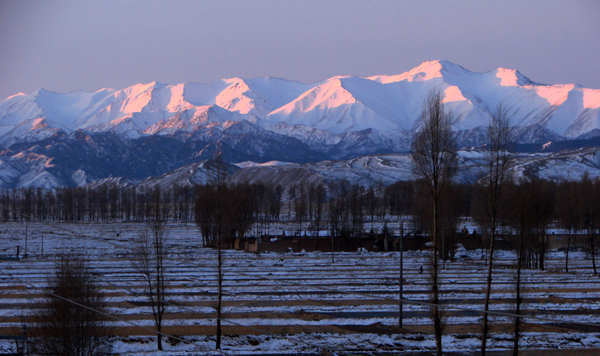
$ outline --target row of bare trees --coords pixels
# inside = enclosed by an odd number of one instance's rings
[[[132,187],[115,185],[105,185],[98,187],[63,188],[51,190],[36,188],[4,189],[0,190],[0,221],[22,221],[26,219],[37,221],[147,221],[153,219],[152,212],[156,207],[158,197],[163,219],[187,222],[196,219],[197,200],[206,194],[206,187],[202,185],[193,187],[187,186],[174,186],[168,189],[162,189],[157,186],[151,189],[139,190]],[[372,188],[367,188],[344,181],[337,183],[331,183],[327,188],[322,184],[298,184],[288,187],[278,185],[270,186],[263,184],[241,184],[245,189],[252,188],[252,197],[259,212],[261,221],[267,220],[274,221],[285,219],[300,222],[319,220],[324,219],[325,204],[330,196],[339,196],[338,192],[352,192],[354,201],[360,198],[361,214],[373,217],[382,217],[387,212],[396,211],[395,204],[398,198],[393,190],[387,190],[380,184]],[[213,180],[207,186],[215,186]]]
[[[489,330],[488,315],[493,278],[495,241],[500,227],[509,227],[517,233],[513,243],[517,255],[516,270],[516,314],[519,315],[522,301],[521,288],[521,268],[535,268],[544,269],[547,246],[547,230],[553,222],[568,232],[565,263],[565,268],[568,272],[568,255],[571,245],[571,235],[582,231],[586,233],[594,274],[597,274],[596,259],[596,237],[600,229],[600,209],[597,203],[600,198],[600,179],[591,180],[586,174],[581,181],[556,183],[535,178],[516,181],[510,179],[509,171],[513,158],[509,146],[512,141],[509,111],[500,105],[492,115],[487,131],[487,146],[485,152],[484,177],[471,187],[472,215],[482,228],[489,241],[487,268],[486,289],[482,322],[482,337],[481,354],[485,356]],[[431,215],[424,225],[432,239],[433,247],[431,262],[432,312],[437,355],[442,355],[442,322],[439,307],[439,272],[440,246],[446,246],[446,241],[439,236],[445,222],[451,224],[456,221],[448,212],[453,200],[453,180],[459,168],[457,154],[456,139],[452,130],[453,114],[445,109],[442,94],[438,92],[431,92],[424,104],[418,131],[412,145],[413,172],[421,179],[415,189],[423,191],[427,202],[425,212],[430,211]],[[392,187],[399,199],[393,199],[393,208],[399,211],[419,211],[418,204],[412,204],[410,184],[400,183]],[[518,355],[520,332],[520,319],[517,315],[515,319],[513,355]],[[443,250],[442,256],[445,260],[449,256]],[[416,216],[427,216],[427,213],[417,213]],[[451,229],[456,233],[456,225]]]
[[[93,188],[87,187],[51,189],[32,188],[10,189],[4,189],[0,191],[0,221],[22,221],[27,218],[31,220],[44,221],[147,221],[152,219],[152,211],[155,207],[158,195],[162,214],[165,219],[174,219],[180,221],[193,221],[194,217],[193,207],[194,195],[194,188],[187,186],[176,186],[164,191],[157,186],[145,191],[139,191],[131,187],[114,185],[106,185]]]
[[[484,312],[489,310],[493,271],[495,267],[494,255],[495,245],[500,237],[515,250],[517,258],[515,266],[516,288],[516,315],[520,314],[522,299],[522,269],[545,269],[548,246],[549,229],[562,229],[565,240],[562,248],[565,252],[564,271],[569,272],[569,252],[575,248],[574,238],[578,241],[577,248],[585,250],[590,259],[590,264],[594,274],[598,274],[596,257],[600,224],[600,210],[597,203],[600,199],[600,179],[592,179],[585,176],[581,181],[568,181],[559,183],[540,179],[532,179],[516,181],[505,179],[500,187],[501,193],[495,199],[495,208],[492,204],[490,182],[483,180],[472,186],[449,185],[438,202],[437,227],[437,236],[434,235],[433,224],[432,199],[424,200],[416,199],[416,205],[412,207],[414,219],[423,221],[423,229],[428,232],[434,242],[433,254],[437,254],[437,259],[432,261],[432,284],[435,288],[435,271],[438,266],[435,261],[452,257],[451,253],[444,255],[444,246],[454,246],[453,233],[457,235],[457,212],[467,206],[460,200],[461,194],[457,191],[462,191],[463,195],[471,194],[470,205],[471,215],[478,224],[487,244],[487,274],[484,305]],[[482,353],[485,354],[489,328],[487,313],[482,316]],[[519,319],[515,319],[515,336],[514,355],[518,352]],[[421,183],[417,181],[412,188],[418,196],[423,194],[423,189],[419,187]],[[436,289],[432,287],[432,301],[435,302]],[[446,228],[451,225],[450,231]]]

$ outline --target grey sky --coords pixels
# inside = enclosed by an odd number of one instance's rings
[[[474,71],[483,72],[500,66],[517,69],[534,81],[545,83],[577,83],[587,87],[600,88],[600,1],[398,1],[156,1],[0,1],[0,99],[21,92],[29,93],[41,87],[54,91],[65,92],[80,89],[92,92],[104,87],[122,88],[138,83],[157,81],[169,84],[192,81],[206,82],[232,77],[274,76],[304,82],[315,82],[337,75],[358,75],[399,74],[427,60],[446,59]]]

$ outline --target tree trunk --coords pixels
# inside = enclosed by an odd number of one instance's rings
[[[400,262],[399,281],[399,328],[403,328],[403,229],[401,225],[399,241]]]
[[[221,311],[222,289],[222,269],[221,246],[221,241],[220,234],[217,242],[218,246],[218,290],[217,313],[217,326],[216,345],[216,349],[219,350],[221,349]]]
[[[442,347],[442,329],[440,312],[438,307],[439,299],[438,270],[438,261],[437,220],[437,200],[434,200],[433,205],[434,212],[433,213],[433,239],[434,251],[432,265],[432,283],[433,305],[434,303],[433,311],[434,331],[436,342],[436,356],[443,356]]]
[[[569,230],[567,244],[566,254],[565,267],[565,271],[568,272],[569,253],[570,248],[571,236],[571,230]]]
[[[484,356],[486,355],[486,350],[487,338],[489,329],[488,322],[488,314],[491,292],[493,265],[494,242],[495,238],[495,228],[496,224],[495,217],[492,217],[492,227],[490,237],[490,243],[488,261],[487,286],[484,306],[483,322],[482,339],[481,355]]]
[[[516,308],[515,313],[518,317],[515,317],[514,328],[514,340],[512,356],[518,356],[519,352],[520,327],[520,319],[518,315],[520,315],[520,308],[522,300],[520,292],[521,288],[520,284],[521,270],[520,261],[518,261],[517,274],[516,297]]]
[[[516,306],[515,313],[518,317],[515,317],[514,328],[514,340],[512,356],[518,356],[519,350],[520,328],[520,309],[522,301],[521,292],[521,270],[523,262],[522,253],[523,255],[523,231],[519,238],[519,249],[517,253],[516,290]]]
[[[591,252],[592,261],[594,274],[595,276],[597,274],[597,270],[595,258],[595,235],[593,229],[592,231],[591,238],[590,242]]]
[[[331,235],[331,245],[332,253],[331,255],[332,263],[334,263],[335,254],[334,251],[335,251],[334,244],[334,231],[332,228]]]
[[[163,350],[162,343],[162,326],[159,324],[157,327],[158,334],[157,335],[157,345],[158,351],[162,351]]]
[[[546,240],[545,229],[544,231],[540,236],[540,249],[539,264],[539,268],[540,270],[544,270],[545,266],[545,260],[546,244]]]
[[[162,292],[163,291],[161,281],[162,273],[162,260],[164,251],[163,251],[161,242],[159,238],[159,233],[157,229],[154,233],[155,237],[156,271],[156,283],[157,289],[156,293],[157,297],[157,329],[159,333],[157,336],[157,346],[159,351],[163,351],[162,344],[162,335],[160,334],[162,329],[162,307],[164,300],[163,301],[164,296]]]
[[[384,234],[384,251],[387,252],[388,252],[388,235],[387,228]]]

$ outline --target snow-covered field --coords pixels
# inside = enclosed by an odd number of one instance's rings
[[[330,253],[263,253],[259,255],[229,250],[224,252],[223,342],[221,354],[318,354],[324,351],[340,354],[417,354],[434,350],[435,344],[430,325],[428,259],[428,252],[412,251],[404,253],[404,280],[403,329],[398,328],[399,304],[399,253],[336,253],[334,262]],[[19,334],[24,317],[37,308],[57,254],[66,251],[87,256],[108,298],[110,313],[117,318],[109,323],[117,328],[112,340],[114,353],[119,355],[154,354],[185,355],[209,354],[214,349],[216,324],[217,261],[215,251],[201,247],[199,232],[194,224],[169,224],[168,261],[169,303],[163,331],[172,337],[165,337],[165,353],[156,352],[156,343],[151,331],[136,326],[153,327],[151,311],[143,296],[144,285],[129,262],[129,250],[144,225],[120,223],[92,224],[32,223],[27,226],[27,260],[0,260],[0,335]],[[521,345],[525,349],[600,351],[600,277],[592,275],[591,262],[583,252],[572,252],[569,273],[564,273],[564,253],[549,252],[546,270],[525,270],[523,277],[525,293],[523,314],[527,315]],[[457,261],[447,262],[441,272],[441,298],[445,312],[444,350],[465,353],[476,352],[480,344],[481,320],[485,287],[486,264],[480,251],[459,250]],[[497,251],[491,309],[510,314],[514,308],[514,254],[507,251]],[[509,315],[492,315],[489,349],[498,351],[511,350],[513,318]],[[0,226],[0,253],[1,257],[14,256],[19,245],[23,256],[25,245],[25,224],[5,223]],[[12,340],[0,340],[0,353],[9,352],[14,346]]]

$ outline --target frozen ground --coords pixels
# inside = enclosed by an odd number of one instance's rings
[[[416,354],[433,351],[434,345],[427,303],[430,287],[427,272],[428,252],[404,252],[404,329],[398,329],[399,253],[336,253],[334,263],[329,253],[263,253],[259,255],[236,251],[224,251],[223,355],[296,354],[318,354],[324,350],[340,354]],[[156,344],[151,332],[135,326],[153,327],[150,308],[144,302],[142,283],[129,262],[129,249],[144,225],[123,223],[91,224],[34,223],[27,226],[27,259],[0,261],[0,335],[20,333],[23,318],[37,308],[57,254],[66,251],[87,256],[108,298],[110,312],[121,320],[111,320],[117,334],[112,339],[114,353],[120,355],[189,355],[206,354],[215,347],[216,256],[214,251],[203,248],[195,224],[169,224],[168,269],[170,292],[164,332],[174,337],[165,337],[165,353],[154,352]],[[592,273],[591,262],[583,252],[571,252],[570,273],[564,273],[564,253],[550,252],[546,271],[528,270],[524,272],[525,301],[523,313],[533,318],[526,319],[521,344],[524,349],[578,350],[592,354],[600,349],[600,279]],[[445,306],[444,349],[461,353],[477,352],[480,343],[481,315],[476,311],[483,309],[486,267],[481,251],[459,250],[457,261],[447,262],[441,272],[441,299]],[[506,251],[497,251],[491,309],[510,313],[514,308],[514,254]],[[504,351],[512,347],[512,316],[492,315],[489,350]],[[24,254],[25,224],[5,223],[0,226],[0,256],[14,256],[18,245]],[[14,346],[12,341],[0,339],[0,353],[11,351]]]

